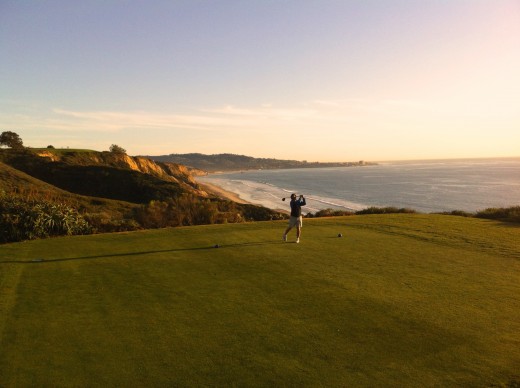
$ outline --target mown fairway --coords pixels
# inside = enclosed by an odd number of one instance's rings
[[[329,386],[441,386],[512,386],[520,381],[520,226],[491,221],[437,215],[379,215],[326,219],[305,220],[301,244],[282,243],[281,236],[286,222],[273,222],[181,228],[130,233],[53,239],[0,246],[0,387],[173,386]]]

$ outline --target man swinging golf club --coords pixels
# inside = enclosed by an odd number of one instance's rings
[[[295,193],[291,194],[291,199],[290,203],[291,211],[289,222],[289,224],[283,235],[283,241],[287,241],[287,235],[290,230],[294,227],[296,227],[296,243],[299,243],[301,234],[302,223],[301,206],[305,206],[306,202],[304,196],[300,195],[298,199]],[[285,198],[282,199],[285,200]]]

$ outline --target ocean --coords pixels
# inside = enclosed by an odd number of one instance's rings
[[[419,212],[426,213],[460,210],[472,212],[492,207],[507,207],[520,205],[520,158],[448,160],[437,161],[385,162],[374,166],[246,171],[211,175],[196,178],[202,183],[207,182],[237,194],[246,201],[273,209],[289,209],[288,202],[282,202],[282,197],[287,197],[292,193],[303,194],[307,200],[306,213],[328,208],[348,210],[360,210],[372,206],[383,207],[390,206],[413,209]]]

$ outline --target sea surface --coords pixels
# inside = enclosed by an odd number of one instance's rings
[[[458,210],[473,212],[492,207],[520,206],[520,158],[502,159],[446,160],[438,161],[384,162],[374,166],[272,170],[259,170],[210,175],[196,178],[202,183],[207,182],[237,194],[246,201],[273,209],[289,209],[289,203],[281,198],[289,197],[291,193],[303,194],[307,200],[306,213],[328,208],[348,210],[360,210],[371,206],[409,208],[424,213]]]

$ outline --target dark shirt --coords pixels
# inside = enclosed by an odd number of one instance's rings
[[[291,209],[291,216],[296,217],[302,216],[301,215],[301,206],[305,206],[306,204],[305,198],[298,198],[300,199],[293,200],[292,199],[290,203]]]

